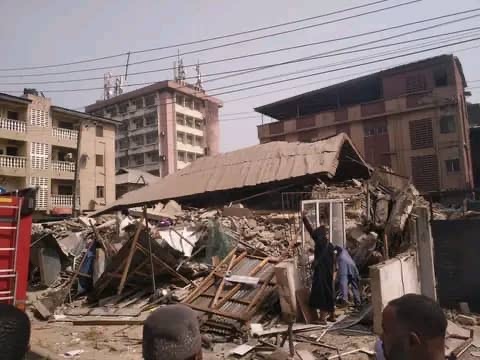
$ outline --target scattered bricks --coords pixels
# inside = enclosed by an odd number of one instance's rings
[[[471,316],[463,315],[458,315],[456,318],[456,322],[457,322],[462,325],[469,326],[475,326],[477,323],[476,318]]]

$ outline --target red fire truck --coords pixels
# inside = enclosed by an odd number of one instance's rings
[[[32,214],[35,208],[35,202],[36,188],[28,188],[13,192],[0,194],[0,303],[8,303],[24,310],[27,296],[28,278],[30,251],[32,220]]]

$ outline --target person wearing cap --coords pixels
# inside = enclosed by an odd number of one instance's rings
[[[202,360],[202,344],[198,320],[194,311],[185,305],[178,304],[161,307],[153,312],[146,320],[143,327],[143,334],[142,349],[144,360]]]

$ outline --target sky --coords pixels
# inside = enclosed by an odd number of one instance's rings
[[[128,90],[136,89],[135,84],[172,79],[174,55],[224,44],[229,46],[182,55],[184,65],[190,65],[316,42],[324,43],[262,55],[201,65],[205,90],[224,101],[224,105],[220,112],[221,130],[221,151],[229,151],[258,143],[257,125],[273,120],[254,112],[255,107],[397,65],[445,53],[453,53],[459,57],[472,95],[468,100],[472,102],[480,101],[480,48],[480,40],[383,61],[377,60],[452,43],[480,37],[480,23],[477,17],[423,31],[419,28],[480,14],[475,11],[449,18],[345,40],[325,41],[372,31],[452,13],[480,8],[480,0],[419,0],[410,4],[368,15],[357,15],[365,12],[405,3],[410,0],[387,0],[372,6],[243,35],[208,42],[134,54],[130,55],[130,63],[169,57],[165,59],[129,65]],[[124,74],[127,55],[88,63],[32,70],[9,70],[5,69],[59,64],[178,44],[295,21],[365,4],[375,0],[307,0],[294,2],[290,0],[174,0],[96,0],[68,1],[0,0],[0,45],[3,51],[0,60],[0,91],[20,96],[24,87],[33,87],[44,92],[57,105],[79,110],[103,97],[103,79],[103,73]],[[219,73],[279,63],[330,51],[329,56],[269,68],[221,79]],[[358,52],[345,54],[346,49],[335,55],[335,51],[357,45],[356,50],[448,33],[455,34]],[[307,29],[233,45],[233,42],[310,25]],[[392,39],[384,39],[408,31],[412,34]],[[194,67],[188,67],[186,76],[195,76]],[[62,81],[61,83],[35,84],[43,81]],[[352,15],[357,18],[331,22]],[[101,70],[83,71],[95,67],[105,67]],[[294,77],[303,78],[270,84]],[[91,77],[100,79],[74,81]],[[56,73],[83,70],[69,74]],[[146,74],[134,74],[142,71],[152,71]],[[471,29],[467,34],[457,31]],[[364,65],[374,60],[379,62]],[[355,67],[338,70],[347,66]]]

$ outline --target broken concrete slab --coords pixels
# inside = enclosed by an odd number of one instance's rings
[[[44,286],[49,286],[55,282],[58,278],[62,269],[60,256],[55,248],[48,247],[44,247],[39,249],[38,254],[38,264],[40,272],[41,282]]]
[[[475,326],[477,323],[476,318],[472,316],[463,315],[461,314],[462,315],[457,315],[457,317],[455,319],[459,324],[467,326]]]

